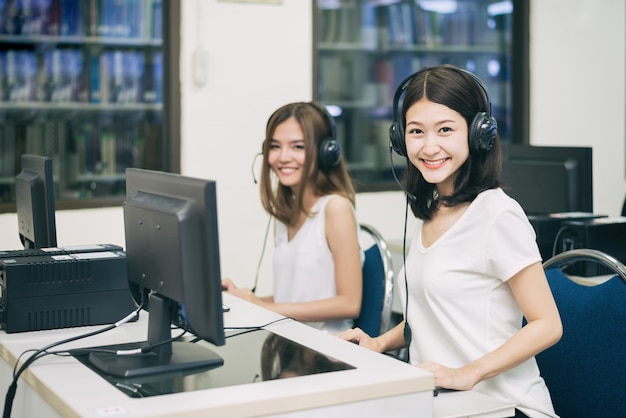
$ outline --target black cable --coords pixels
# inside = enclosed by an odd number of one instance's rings
[[[291,317],[284,317],[274,320],[262,325],[257,326],[243,327],[224,327],[225,331],[232,330],[240,330],[243,332],[240,332],[226,336],[226,338],[229,338],[265,329],[267,326],[283,321],[287,320],[291,320],[295,321],[295,319]],[[196,343],[203,338],[197,337],[190,341]]]
[[[43,348],[27,350],[19,356],[13,368],[13,379],[7,391],[3,413],[3,418],[10,418],[13,403],[17,389],[17,384],[20,376],[28,367],[38,359],[50,354],[49,350],[54,347],[78,340],[97,335],[111,330],[129,321],[137,316],[142,307],[141,306],[121,320],[98,330],[77,336],[68,338],[48,345]],[[18,368],[19,361],[26,352],[35,351],[22,365]]]
[[[406,246],[407,228],[408,218],[409,196],[406,197],[405,214],[403,236],[403,242],[402,251],[404,271],[405,287],[405,314],[404,316],[405,320],[404,333],[404,338],[407,351],[407,363],[409,359],[409,346],[411,342],[412,336],[412,332],[408,320],[408,306],[409,302],[408,285],[407,271],[406,258]]]
[[[553,258],[557,253],[557,250],[558,242],[560,238],[560,236],[564,231],[568,229],[568,227],[567,226],[563,226],[561,227],[560,227],[555,236],[555,238],[553,242],[552,255]]]
[[[268,240],[269,231],[272,217],[270,216],[267,223],[264,240],[260,257],[258,262],[254,283],[254,285],[251,290],[254,294],[256,291],[261,266],[264,255],[266,249],[266,245]]]

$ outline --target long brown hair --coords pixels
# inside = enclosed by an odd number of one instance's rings
[[[333,135],[334,126],[330,117],[317,102],[296,102],[284,105],[275,111],[268,120],[266,128],[266,138],[262,146],[263,162],[260,179],[260,193],[263,206],[268,213],[286,225],[294,225],[301,212],[311,215],[303,205],[303,198],[304,190],[307,185],[311,187],[315,196],[322,196],[330,194],[338,194],[347,198],[355,205],[355,192],[343,158],[334,166],[322,171],[318,165],[318,153],[323,140]],[[301,127],[304,137],[305,159],[300,186],[295,196],[291,188],[280,184],[273,184],[268,159],[270,143],[277,126],[293,117]]]

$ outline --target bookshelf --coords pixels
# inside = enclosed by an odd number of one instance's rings
[[[527,61],[527,41],[520,41],[519,33],[528,32],[518,28],[527,21],[517,15],[528,13],[528,7],[522,7],[525,0],[498,1],[483,0],[430,1],[410,0],[315,0],[314,5],[314,62],[314,97],[327,106],[336,119],[338,139],[342,142],[351,175],[358,191],[398,190],[392,171],[392,160],[398,176],[406,163],[405,159],[389,153],[388,129],[392,121],[392,101],[396,86],[407,76],[423,67],[445,63],[454,64],[472,71],[485,81],[492,104],[492,112],[497,119],[501,137],[504,141],[526,142],[521,124],[516,124],[521,115],[527,115],[527,92],[516,90],[514,80],[523,85],[528,78]]]
[[[20,159],[23,152],[53,157],[56,208],[75,208],[120,205],[125,195],[125,168],[136,167],[173,171],[180,169],[176,160],[178,144],[170,140],[179,99],[171,97],[172,66],[168,63],[177,51],[173,46],[179,24],[173,20],[180,15],[178,2],[166,0],[50,0],[26,1],[0,1],[0,212],[9,212],[15,209],[14,178],[20,170]]]

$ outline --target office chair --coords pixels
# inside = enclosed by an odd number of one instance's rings
[[[623,417],[626,412],[626,267],[615,258],[597,250],[577,249],[561,253],[547,260],[543,265],[563,323],[563,336],[559,342],[536,356],[541,373],[550,391],[555,410],[559,416],[571,418],[584,417]],[[571,278],[562,271],[568,264],[581,261],[599,262],[617,274],[603,283],[594,285]]]
[[[392,309],[394,274],[392,266],[391,252],[381,234],[371,226],[366,224],[359,224],[360,230],[369,240],[374,242],[365,252],[365,260],[363,266],[363,294],[360,314],[355,320],[355,324],[369,335],[375,337],[385,332],[390,328]]]

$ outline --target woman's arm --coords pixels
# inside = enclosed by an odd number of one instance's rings
[[[507,282],[528,323],[500,347],[458,369],[452,369],[433,362],[422,363],[417,366],[432,372],[435,376],[435,385],[440,387],[463,390],[468,390],[484,379],[495,376],[512,368],[529,359],[559,341],[562,334],[562,326],[559,313],[547,281],[542,265],[538,262],[527,267],[520,271]]]

